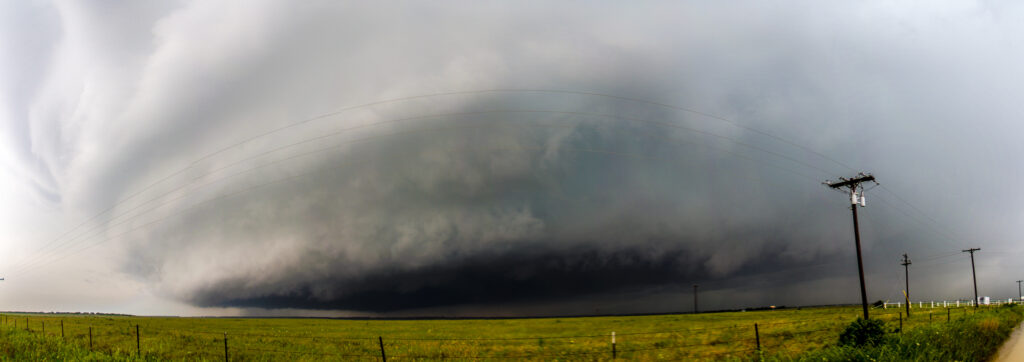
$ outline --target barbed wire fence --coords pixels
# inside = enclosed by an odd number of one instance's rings
[[[23,331],[61,338],[94,351],[124,356],[145,357],[170,357],[167,353],[173,351],[175,357],[193,358],[201,356],[228,361],[255,357],[289,359],[400,360],[511,360],[534,359],[547,360],[555,358],[597,360],[631,359],[645,354],[670,352],[670,356],[659,356],[659,360],[739,358],[751,357],[759,353],[786,353],[785,344],[798,338],[802,343],[813,343],[823,346],[837,341],[839,332],[856,316],[841,314],[824,317],[779,321],[739,323],[717,327],[667,329],[663,330],[518,337],[444,337],[440,338],[371,336],[351,337],[328,334],[303,335],[242,332],[230,327],[219,331],[156,327],[127,319],[106,325],[88,322],[90,318],[66,318],[25,314],[2,314],[0,324],[9,331]],[[974,313],[966,308],[942,308],[915,313],[915,325],[945,322]],[[875,316],[893,327],[891,333],[903,333],[905,318],[902,313],[882,312]]]

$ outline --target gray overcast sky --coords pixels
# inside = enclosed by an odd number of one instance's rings
[[[691,284],[700,283],[704,309],[773,305],[856,303],[858,298],[848,200],[820,182],[872,171],[883,185],[869,190],[861,221],[870,300],[900,299],[903,282],[900,254],[909,252],[914,300],[970,298],[969,259],[959,250],[977,246],[979,292],[999,299],[1016,296],[1024,199],[1014,186],[1022,178],[1024,66],[1024,6],[1012,1],[944,2],[451,2],[439,3],[283,2],[24,2],[0,3],[0,277],[0,310],[103,311],[141,314],[468,315],[664,312],[689,310]]]

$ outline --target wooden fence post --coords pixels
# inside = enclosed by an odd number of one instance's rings
[[[758,325],[756,322],[754,326],[755,332],[755,336],[757,348],[757,351],[761,352],[761,347],[759,335],[759,330]]]
[[[379,341],[380,350],[381,352],[382,362],[386,362],[386,356],[383,344],[382,337],[380,336],[378,337]]]
[[[139,331],[139,326],[140,325],[136,324],[136,332],[137,352],[137,357],[141,358],[140,336]]]
[[[903,319],[902,312],[900,312],[899,315],[900,334],[904,333],[903,332]]]
[[[616,359],[616,343],[615,332],[613,331],[612,330],[611,335],[612,359]]]
[[[225,331],[224,336],[224,354],[225,362],[228,362],[229,358],[228,352],[228,348],[227,335]]]
[[[92,328],[93,327],[89,326],[89,348],[91,352],[93,349],[93,343]]]
[[[947,308],[947,322],[950,322],[950,310],[951,309]]]
[[[60,321],[61,331],[61,336],[63,340],[65,338],[64,327],[63,320]]]

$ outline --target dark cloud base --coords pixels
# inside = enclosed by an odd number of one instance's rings
[[[436,307],[473,304],[478,305],[494,305],[504,303],[554,301],[605,293],[634,291],[653,288],[664,289],[688,288],[695,282],[709,282],[705,290],[742,287],[736,278],[753,276],[780,263],[778,256],[765,255],[760,262],[744,266],[720,282],[706,273],[702,260],[681,249],[659,252],[657,256],[652,256],[649,248],[636,248],[611,252],[599,250],[573,250],[491,255],[463,259],[458,263],[403,270],[385,270],[359,279],[325,278],[314,281],[295,281],[294,287],[282,292],[253,297],[233,298],[223,290],[243,290],[251,280],[226,281],[198,293],[191,301],[194,305],[206,307],[233,307],[275,309],[345,310],[382,313]],[[792,280],[805,279],[810,276],[791,275]],[[334,297],[323,297],[333,291],[337,292]]]
[[[646,286],[685,283],[697,276],[684,270],[695,269],[692,265],[681,265],[680,260],[687,260],[683,251],[668,252],[654,258],[649,257],[641,250],[629,250],[610,253],[593,250],[574,250],[568,252],[520,253],[516,255],[492,255],[466,259],[455,265],[438,265],[416,269],[383,271],[358,280],[328,278],[309,283],[297,284],[295,288],[286,292],[249,298],[226,298],[217,290],[236,289],[234,284],[248,282],[243,280],[232,281],[201,293],[193,301],[196,305],[208,307],[253,307],[273,309],[288,308],[382,312],[463,304],[483,304],[554,299]],[[333,298],[324,298],[316,295],[312,290],[332,287],[346,292]]]

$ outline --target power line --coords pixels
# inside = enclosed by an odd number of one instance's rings
[[[922,258],[918,258],[919,262],[924,261],[937,260],[946,258],[962,254],[959,250],[955,252],[938,255],[929,256]]]
[[[919,262],[919,267],[922,268],[928,268],[933,267],[940,266],[961,261],[960,259],[952,259],[943,262],[927,264],[920,264]]]
[[[928,226],[926,222],[922,221],[922,219],[911,214],[887,200],[880,194],[877,194],[878,198],[875,199],[885,206],[902,214],[912,221],[911,225],[918,230],[937,237],[937,239],[952,247],[956,245],[953,239],[934,228]]]
[[[936,227],[935,230],[943,234],[951,240],[955,240],[960,239],[947,230],[945,230],[944,226],[934,219],[927,214],[919,208],[909,202],[898,194],[892,191],[884,185],[879,185],[881,189],[889,193],[898,200],[911,208],[919,214],[929,221]]]
[[[878,225],[892,235],[899,230],[893,229],[892,219],[880,218],[876,215],[868,214],[858,215],[863,216]],[[919,263],[923,261],[927,264],[930,261],[938,260],[947,258],[962,254],[958,249],[956,251],[934,254],[918,259]],[[912,244],[915,246],[920,246],[934,251],[944,250],[928,243],[921,244]],[[899,225],[911,225],[917,230],[922,231],[926,235],[929,229],[923,228],[916,224],[912,223],[902,223]],[[874,199],[887,207],[896,208],[886,201],[880,195]],[[902,238],[898,235],[894,237],[889,235],[889,239],[902,240]],[[945,241],[939,234],[939,240]],[[908,217],[912,216],[904,213]],[[952,244],[950,241],[946,243]]]

